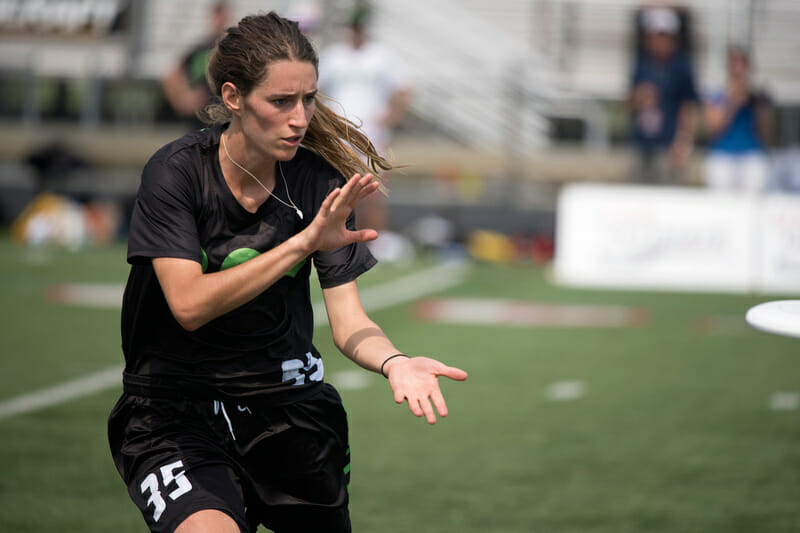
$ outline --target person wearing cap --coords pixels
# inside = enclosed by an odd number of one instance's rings
[[[631,80],[629,100],[633,116],[633,141],[637,151],[637,159],[632,180],[647,183],[663,183],[680,184],[683,180],[694,145],[696,124],[696,107],[699,100],[690,59],[679,45],[680,19],[674,10],[665,7],[647,8],[642,14],[641,20],[644,36],[642,51],[637,56]]]
[[[336,110],[360,126],[373,143],[378,152],[385,156],[389,153],[393,132],[407,113],[413,98],[413,85],[407,67],[391,50],[370,38],[368,28],[372,12],[367,4],[357,2],[347,19],[347,39],[330,45],[321,54],[319,81],[320,90],[334,101],[333,105]],[[407,249],[405,238],[394,232],[388,230],[388,215],[386,202],[380,190],[363,201],[357,211],[358,226],[376,229],[380,232],[379,238],[367,244],[371,251],[379,260],[389,262],[401,259],[403,251]],[[384,173],[381,177],[385,183],[389,183],[389,175]]]

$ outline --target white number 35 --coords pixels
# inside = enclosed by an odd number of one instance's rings
[[[157,523],[166,508],[166,502],[162,496],[160,488],[169,489],[173,484],[175,487],[173,491],[169,492],[168,497],[173,501],[190,491],[193,488],[191,482],[186,478],[184,469],[176,472],[176,470],[184,468],[181,460],[160,467],[161,481],[160,485],[156,473],[150,473],[143,481],[140,486],[142,494],[146,496],[149,492],[149,498],[147,501],[147,507],[154,506],[153,519]]]

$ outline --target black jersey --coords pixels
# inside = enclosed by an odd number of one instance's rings
[[[293,160],[281,163],[291,199],[303,213],[302,221],[292,209],[270,197],[252,214],[240,206],[224,180],[217,153],[223,126],[216,126],[189,134],[161,148],[145,166],[130,225],[127,261],[132,265],[124,296],[122,312],[122,343],[126,364],[124,379],[126,386],[144,394],[176,393],[182,396],[216,398],[296,395],[324,376],[320,352],[312,345],[313,315],[308,286],[312,259],[323,289],[351,281],[377,263],[364,244],[357,243],[329,252],[318,251],[303,261],[255,299],[191,332],[184,330],[171,314],[150,260],[159,257],[182,258],[200,262],[205,273],[228,269],[279,245],[306,227],[329,192],[345,183],[344,177],[322,158],[301,146]],[[289,203],[282,179],[278,179],[272,194]],[[355,228],[352,214],[346,223],[351,230]]]

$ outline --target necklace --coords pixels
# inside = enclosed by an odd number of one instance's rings
[[[227,158],[237,167],[243,171],[259,184],[269,195],[287,207],[293,208],[300,219],[303,220],[303,213],[295,204],[292,200],[289,193],[288,184],[283,173],[280,162],[277,163],[287,194],[288,204],[275,195],[252,173],[247,169],[231,158],[226,145],[224,134],[221,135],[222,144]]]

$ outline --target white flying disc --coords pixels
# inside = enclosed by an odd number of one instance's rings
[[[745,318],[748,324],[754,328],[765,332],[780,335],[794,337],[800,337],[800,300],[780,300],[762,303],[752,307],[747,312]]]

